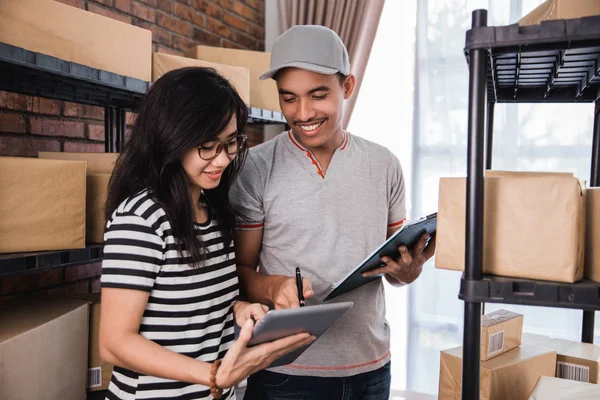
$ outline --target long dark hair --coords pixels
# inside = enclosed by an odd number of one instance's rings
[[[165,211],[180,252],[187,250],[190,256],[190,264],[200,267],[205,259],[206,248],[195,231],[194,218],[195,213],[187,177],[180,163],[180,159],[189,149],[216,139],[227,126],[233,115],[237,120],[238,134],[243,133],[248,115],[248,109],[237,92],[227,80],[211,68],[189,67],[168,72],[153,84],[141,102],[132,132],[116,163],[110,180],[106,209],[106,220],[110,219],[113,213],[124,200],[146,189]],[[229,189],[244,163],[248,149],[244,146],[236,157],[227,167],[218,186],[211,190],[203,190],[203,198],[208,204],[211,215],[219,221],[225,241],[225,247],[231,250],[235,225],[235,216],[228,198]]]

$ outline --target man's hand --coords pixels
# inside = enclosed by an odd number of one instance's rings
[[[422,271],[422,268],[425,262],[432,257],[435,252],[435,234],[427,244],[427,241],[430,235],[426,234],[422,236],[411,254],[405,246],[401,246],[398,248],[400,255],[398,259],[394,260],[388,257],[383,257],[381,261],[387,265],[362,274],[363,277],[367,277],[386,273],[386,277],[390,283],[398,285],[411,283],[418,278]]]
[[[300,307],[295,277],[279,276],[274,276],[272,286],[271,284],[269,296],[275,308],[276,309]],[[311,282],[306,278],[302,278],[303,290],[303,296],[306,300],[314,294]]]

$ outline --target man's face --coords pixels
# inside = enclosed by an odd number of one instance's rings
[[[350,76],[341,84],[337,74],[327,75],[296,68],[286,68],[277,73],[276,79],[281,109],[296,138],[306,147],[311,148],[320,147],[334,140],[336,132],[341,132],[341,125],[343,113],[343,101],[351,96],[354,85],[354,78]]]

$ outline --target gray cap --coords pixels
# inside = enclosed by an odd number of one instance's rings
[[[272,78],[279,70],[289,67],[294,67],[329,75],[339,72],[346,76],[350,74],[350,65],[347,50],[341,39],[332,29],[319,25],[298,25],[292,27],[277,38],[273,45],[270,62],[270,70],[261,76],[260,80]]]

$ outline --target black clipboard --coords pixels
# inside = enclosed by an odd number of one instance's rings
[[[404,245],[410,249],[416,244],[423,234],[428,233],[430,236],[436,233],[437,216],[437,212],[428,215],[416,221],[407,223],[400,229],[391,236],[358,265],[353,271],[339,281],[332,285],[332,291],[325,297],[324,301],[330,300],[365,284],[375,280],[380,279],[383,275],[378,275],[370,277],[363,277],[362,273],[372,270],[381,266],[382,264],[381,258],[385,256],[395,259],[399,256],[398,247]]]

